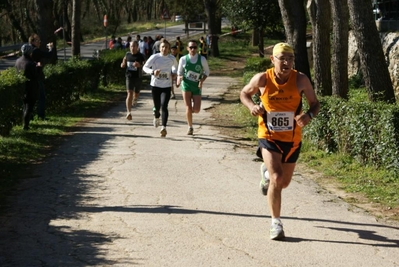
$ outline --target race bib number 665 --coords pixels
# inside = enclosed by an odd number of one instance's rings
[[[294,112],[271,112],[267,114],[267,125],[270,130],[277,132],[292,131],[293,127],[294,119]]]

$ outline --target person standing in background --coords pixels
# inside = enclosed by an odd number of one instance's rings
[[[208,51],[208,45],[207,45],[203,36],[201,36],[200,41],[199,47],[199,51],[200,55],[201,55],[207,59]]]
[[[162,36],[157,35],[155,41],[153,45],[153,53],[151,54],[155,54],[160,52],[160,45],[163,38]]]
[[[120,37],[118,37],[116,41],[117,42],[114,42],[112,49],[123,49],[124,47],[123,43],[122,42],[122,38]]]
[[[179,57],[179,58],[183,56],[183,52],[184,48],[183,43],[180,38],[181,37],[177,36],[176,39],[175,45],[177,49],[177,53]]]
[[[180,58],[179,59],[178,49],[176,45],[171,47],[171,55],[173,55],[176,59],[178,63]],[[174,79],[172,84],[172,88],[171,92],[172,94],[171,99],[176,99],[175,91],[174,89],[176,88],[174,88],[176,84],[176,79]]]
[[[111,49],[113,49],[113,47],[116,42],[117,41],[115,36],[113,35],[112,35],[110,40],[108,44],[108,48]]]
[[[124,48],[126,49],[130,49],[130,45],[132,41],[132,37],[129,35],[127,38],[126,42],[124,44]]]
[[[29,130],[29,124],[31,119],[33,115],[33,109],[38,97],[39,92],[38,73],[37,67],[41,63],[37,63],[32,60],[32,54],[34,49],[32,45],[28,44],[24,44],[21,48],[22,56],[17,59],[15,66],[19,72],[23,73],[23,75],[28,79],[25,83],[25,88],[23,100],[23,130]]]
[[[148,40],[146,36],[144,36],[142,41],[139,42],[139,49],[141,54],[147,59],[148,57],[148,52],[149,48],[148,44]]]
[[[37,112],[39,119],[43,120],[47,120],[45,113],[45,101],[46,97],[44,83],[45,77],[43,71],[43,59],[49,59],[53,57],[53,43],[47,44],[48,51],[42,51],[40,48],[41,41],[40,37],[36,34],[32,34],[29,38],[29,44],[33,46],[32,58],[36,63],[40,63],[37,67],[38,74],[39,94],[39,98],[38,103]]]
[[[149,47],[148,53],[148,57],[146,58],[149,58],[153,53],[153,46],[155,42],[153,38],[150,36],[148,36],[148,49]]]

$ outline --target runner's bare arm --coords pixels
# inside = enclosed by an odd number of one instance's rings
[[[306,75],[302,73],[298,73],[297,80],[297,85],[299,92],[304,94],[310,108],[306,112],[299,115],[295,118],[297,121],[299,126],[302,127],[306,126],[311,120],[311,119],[317,115],[320,109],[320,104],[318,100],[312,85],[309,79]]]
[[[247,85],[245,85],[240,94],[240,99],[243,104],[249,109],[250,113],[254,116],[260,115],[264,113],[264,108],[260,106],[255,104],[252,99],[252,96],[260,91],[263,92],[266,81],[265,73],[259,73],[255,75],[254,75],[250,81]]]
[[[122,61],[121,66],[121,68],[125,68],[126,66],[126,56],[125,56]]]
[[[177,77],[176,86],[179,87],[181,83],[182,79],[183,81],[183,76],[177,75]]]

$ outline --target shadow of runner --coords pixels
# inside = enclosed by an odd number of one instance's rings
[[[319,226],[316,225],[311,227],[321,228],[339,231],[352,232],[359,234],[359,239],[382,242],[379,245],[357,242],[353,242],[329,240],[320,240],[292,237],[288,237],[283,241],[294,242],[312,241],[321,242],[364,245],[380,247],[399,247],[399,240],[394,240],[387,237],[376,234],[378,228],[385,228],[395,230],[399,230],[399,227],[379,224],[351,223],[353,222],[338,221],[312,218],[303,218],[284,216],[284,220],[298,220],[308,222],[315,222],[353,226],[353,228],[346,227],[346,228]],[[168,214],[206,214],[218,216],[229,216],[255,218],[270,218],[270,216],[253,214],[213,211],[209,210],[193,209],[186,209],[180,206],[170,205],[153,206],[151,205],[136,205],[132,206],[127,206],[89,207],[79,207],[73,211],[79,213],[86,212],[90,213],[117,212],[147,213]],[[371,227],[376,229],[374,230],[355,229],[358,227],[362,228],[365,227]]]

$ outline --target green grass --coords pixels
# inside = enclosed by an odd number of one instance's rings
[[[308,166],[317,171],[324,174],[329,179],[334,179],[340,183],[340,187],[347,192],[354,193],[359,193],[367,197],[370,203],[380,203],[385,209],[390,209],[399,207],[398,194],[399,196],[399,179],[395,178],[395,174],[386,169],[375,169],[374,167],[362,165],[353,158],[343,154],[329,154],[319,150],[314,150],[305,139],[299,162],[306,163]]]

